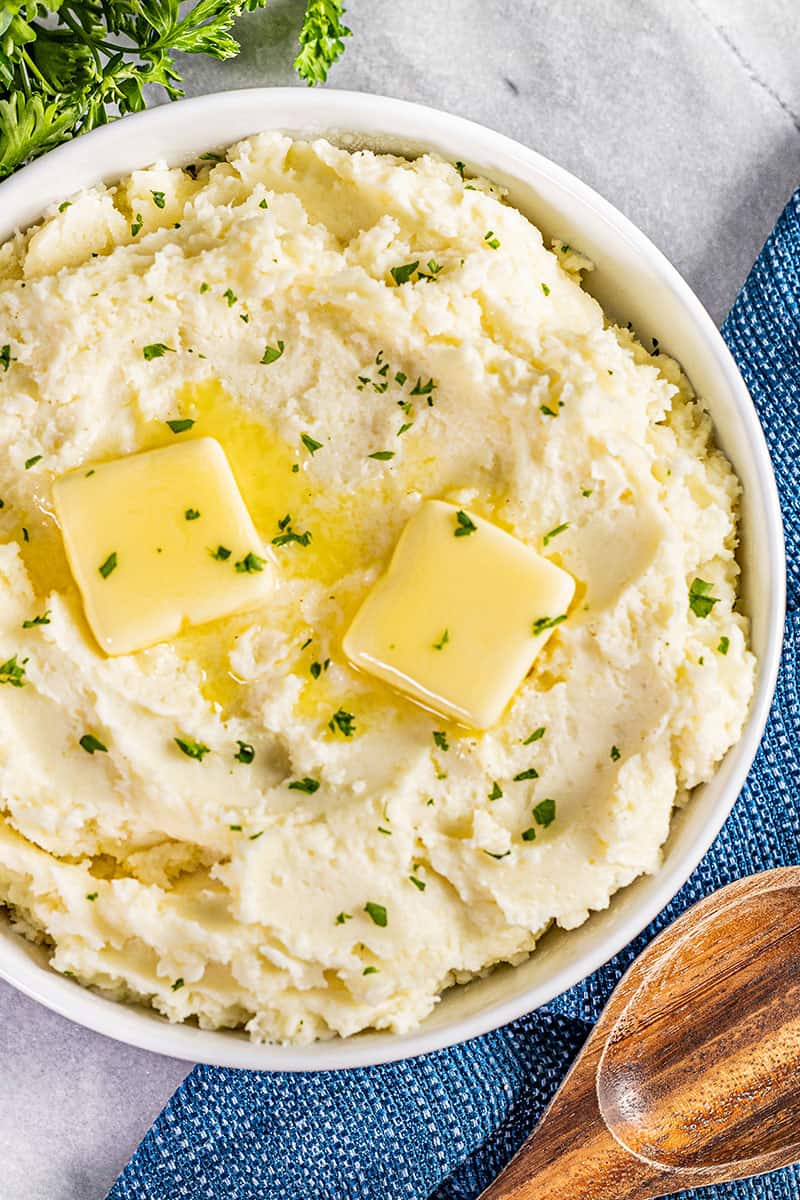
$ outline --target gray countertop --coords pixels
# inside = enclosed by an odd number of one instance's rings
[[[584,179],[639,225],[679,268],[718,322],[723,318],[782,207],[800,180],[800,9],[795,0],[530,0],[349,0],[348,21],[355,33],[328,86],[384,93],[430,104],[487,124],[541,151]],[[187,1068],[185,1064],[123,1046],[77,1027],[0,984],[0,1197],[4,1200],[100,1200]],[[182,63],[189,95],[250,85],[289,85],[301,4],[292,0],[274,0],[267,11],[241,19],[242,55],[226,65],[188,58]]]

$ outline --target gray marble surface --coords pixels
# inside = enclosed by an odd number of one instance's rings
[[[344,60],[333,72],[329,86],[384,93],[426,103],[478,120],[534,147],[581,176],[636,222],[680,269],[718,322],[722,319],[781,208],[800,179],[800,6],[793,0],[547,0],[350,0],[348,18],[354,32]],[[122,1046],[76,1027],[0,984],[0,1200],[99,1200],[187,1069],[184,1064]],[[244,47],[240,58],[222,65],[191,58],[182,63],[190,94],[254,85],[289,84],[301,3],[275,0],[268,11],[243,18],[239,27]]]

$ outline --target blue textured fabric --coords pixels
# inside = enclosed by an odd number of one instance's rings
[[[787,537],[789,604],[782,671],[765,737],[741,797],[717,841],[676,899],[631,947],[548,1008],[462,1046],[393,1065],[342,1072],[297,1075],[254,1073],[198,1066],[177,1091],[110,1192],[108,1200],[425,1200],[472,1200],[500,1170],[536,1122],[625,968],[652,936],[698,898],[740,876],[774,866],[800,862],[800,696],[798,675],[800,572],[800,190],[790,202],[762,252],[723,329],[758,408],[773,457],[781,495]],[[709,1200],[800,1200],[800,1168],[791,1168],[766,1177],[692,1193]]]

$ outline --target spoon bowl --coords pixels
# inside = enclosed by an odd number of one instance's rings
[[[620,982],[599,1021],[535,1132],[484,1196],[483,1200],[642,1200],[689,1188],[737,1180],[800,1160],[800,867],[777,869],[730,884],[693,907],[651,943]]]

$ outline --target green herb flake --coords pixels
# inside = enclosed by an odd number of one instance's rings
[[[192,508],[188,508],[184,514],[185,520],[190,521],[194,521],[200,518],[200,511]]]
[[[173,740],[183,754],[190,758],[201,762],[206,754],[210,752],[210,748],[204,744],[190,739],[183,739],[176,736]]]
[[[438,641],[434,642],[432,646],[433,650],[441,651],[450,641],[449,629],[445,629],[441,635]]]
[[[490,230],[484,236],[484,240],[491,249],[496,250],[500,247],[500,240],[495,236],[494,232]]]
[[[528,842],[532,841],[536,839],[536,830],[534,827],[530,827],[522,832],[521,836],[523,841]]]
[[[541,282],[541,289],[545,297],[549,296],[551,293],[551,289],[545,282]]]
[[[412,262],[401,266],[391,268],[390,273],[396,285],[400,286],[408,282],[419,267],[419,259]]]
[[[444,752],[449,751],[449,745],[446,733],[443,731],[433,731],[432,735],[434,743],[437,747]]]
[[[550,798],[545,798],[536,805],[533,809],[533,815],[535,820],[538,825],[544,828],[550,825],[555,818],[556,812],[556,804],[554,800]]]
[[[467,536],[477,531],[477,526],[467,514],[462,510],[458,510],[456,514],[456,527],[454,531],[454,536],[459,538]]]
[[[590,488],[585,488],[580,492],[585,499],[591,496],[594,490]]]
[[[301,440],[303,444],[312,456],[323,447],[322,443],[317,441],[307,433],[301,433]]]
[[[231,557],[232,551],[228,548],[220,544],[215,550],[209,551],[212,558],[219,561],[226,561]]]
[[[262,198],[259,204],[259,208],[266,210],[269,206],[266,198]]]
[[[101,741],[92,734],[88,733],[83,735],[79,740],[79,744],[82,749],[92,756],[95,752],[108,752],[108,747]]]
[[[419,891],[424,892],[426,889],[426,882],[411,874],[408,878],[409,880]]]
[[[98,897],[98,892],[92,892],[86,894],[86,901],[94,902]]]
[[[238,751],[233,755],[234,759],[243,764],[251,764],[255,757],[255,750],[252,745],[241,740],[237,740]]]
[[[398,437],[412,428],[413,422],[409,422],[401,425],[397,432]]]
[[[437,385],[431,377],[423,385],[422,376],[418,377],[413,389],[408,393],[412,396],[424,396],[429,397],[428,401],[429,405],[433,403],[430,398]]]
[[[249,835],[248,840],[254,841],[259,839],[263,835],[264,831],[263,830]]]
[[[172,991],[175,992],[179,990],[185,986],[185,982],[182,977],[177,979],[172,983],[171,988]]]
[[[118,566],[118,559],[116,551],[113,551],[98,568],[99,572],[104,579],[107,579],[110,575]]]
[[[717,648],[717,652],[722,655],[727,655],[730,645],[730,641],[729,637],[722,635]]]
[[[24,686],[26,682],[26,673],[25,669],[28,659],[23,659],[21,663],[18,663],[16,654],[0,665],[0,684],[6,684],[16,688],[20,688]]]
[[[71,201],[66,200],[58,205],[58,212],[61,213],[65,212],[71,205]]]
[[[39,462],[41,461],[43,456],[40,453],[27,459],[24,464],[25,470],[29,470]]]
[[[283,355],[285,346],[283,340],[278,339],[276,348],[267,344],[260,362],[262,364],[268,365],[278,360]]]
[[[251,551],[243,558],[235,563],[235,569],[237,573],[245,573],[249,574],[262,572],[266,564],[266,560],[258,556]]]
[[[167,353],[175,353],[174,349],[163,343],[156,343],[148,344],[143,347],[143,356],[146,361],[151,361],[162,357]],[[167,424],[171,424],[169,421]]]
[[[463,181],[464,178],[465,164],[459,160],[455,162],[454,167]]]
[[[529,768],[520,772],[513,777],[515,782],[535,779],[539,777],[538,771],[534,768]]]
[[[46,610],[44,614],[35,616],[34,618],[23,621],[22,626],[23,629],[27,629],[50,624],[50,610]]]
[[[223,297],[227,300],[228,307],[232,307],[236,303],[237,299],[236,295],[229,286],[223,293]]]
[[[342,911],[336,916],[335,923],[337,925],[344,925],[346,921],[353,919],[352,914]]]
[[[387,926],[388,921],[386,908],[382,905],[369,901],[364,905],[364,910],[370,917],[375,925],[383,928]]]
[[[538,636],[547,630],[554,628],[565,621],[568,615],[565,613],[552,618],[544,617],[537,618],[532,625],[532,632],[534,636]]]
[[[143,227],[143,221],[141,213],[136,213],[135,218],[130,227],[131,235],[132,237],[136,237]]]
[[[163,210],[166,202],[164,191],[155,191],[151,190],[151,195],[154,203],[157,208]]]
[[[542,739],[546,731],[546,727],[537,727],[527,738],[523,740],[521,744],[528,745]]]
[[[488,798],[491,802],[503,797],[503,792],[497,781],[493,781],[492,789],[488,794]]]
[[[557,526],[544,535],[543,540],[543,546],[546,548],[551,541],[569,528],[569,522],[565,522]]]
[[[296,543],[304,547],[308,546],[312,539],[311,533],[307,530],[300,534],[293,530],[292,525],[292,519],[290,514],[287,514],[277,522],[280,533],[272,539],[272,544],[279,547],[287,545],[291,543]]]
[[[228,828],[230,831],[241,832],[243,828],[241,824],[230,824]]]
[[[551,417],[557,417],[558,413],[545,404],[541,404],[540,407],[540,411],[543,415]]]
[[[379,825],[376,830],[381,834],[387,836],[392,836],[392,832],[388,829]]]
[[[374,452],[368,455],[369,458],[379,461],[389,461],[395,456],[395,452],[382,450]]]
[[[338,709],[327,724],[331,732],[339,731],[344,737],[348,738],[352,737],[355,731],[355,720],[354,715],[342,709]]]
[[[300,779],[291,781],[288,785],[289,790],[295,790],[307,794],[314,794],[321,786],[319,781],[313,778],[307,776]]]
[[[363,969],[362,974],[363,976],[367,976],[379,973],[378,967],[372,966],[368,966]]]
[[[199,290],[201,294],[208,293],[211,289],[211,285],[205,281],[201,283]]]
[[[609,756],[612,762],[616,762],[620,759],[621,755],[619,748],[614,744],[611,748]]]
[[[394,377],[398,385],[402,387],[406,383],[407,379],[407,375],[401,371],[397,371]]]
[[[499,861],[510,855],[511,852],[510,849],[505,852],[501,853],[494,853],[488,850],[484,849],[483,853],[492,858]]]
[[[0,364],[5,372],[7,372],[12,361],[16,361],[11,358],[11,348],[10,344],[4,344],[0,349]]]
[[[715,604],[720,600],[710,595],[712,583],[695,577],[689,589],[689,606],[694,615],[700,618],[706,618],[711,612]]]

